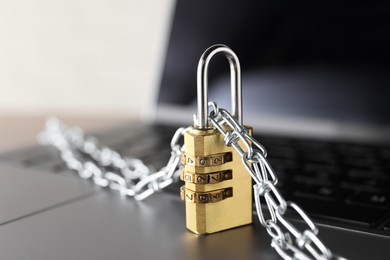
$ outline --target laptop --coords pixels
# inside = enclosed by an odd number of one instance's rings
[[[336,6],[330,3],[325,6],[303,6],[287,1],[283,4],[274,2],[242,1],[238,4],[219,1],[178,1],[174,11],[160,84],[156,89],[156,100],[144,121],[116,127],[109,131],[90,133],[106,145],[127,156],[136,157],[157,169],[165,165],[170,155],[169,142],[177,127],[192,125],[192,114],[196,113],[196,70],[198,59],[205,49],[216,43],[226,44],[234,50],[241,61],[243,85],[244,123],[253,126],[255,138],[267,148],[269,160],[279,178],[278,188],[286,199],[295,202],[303,208],[319,227],[319,237],[333,252],[350,259],[387,259],[390,254],[390,135],[389,70],[386,64],[389,52],[380,35],[388,33],[382,22],[386,17],[383,7],[374,4],[369,8],[340,3]],[[254,211],[253,224],[205,236],[197,236],[185,229],[185,208],[179,194],[180,181],[140,202],[123,196],[114,191],[98,187],[88,180],[80,179],[75,172],[69,170],[53,148],[37,145],[0,155],[0,259],[278,259],[282,258],[270,247],[271,239],[259,222]],[[230,110],[229,67],[223,58],[217,56],[210,66],[209,77],[209,97],[220,106]],[[292,215],[290,219],[297,226],[303,225]]]

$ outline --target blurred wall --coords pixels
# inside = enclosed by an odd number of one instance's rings
[[[159,79],[173,8],[173,0],[100,0],[69,0],[65,1],[51,0],[14,0],[12,1],[0,1],[0,113],[33,114],[57,114],[100,115],[104,114],[121,116],[136,115],[144,111],[150,99],[154,99],[153,88],[159,83]]]

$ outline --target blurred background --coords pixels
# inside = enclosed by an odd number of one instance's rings
[[[390,96],[389,62],[390,58],[389,43],[390,6],[388,1],[375,0],[368,3],[351,3],[347,1],[308,2],[276,1],[245,1],[228,3],[223,0],[178,1],[174,18],[175,0],[148,1],[134,0],[101,1],[83,0],[74,1],[20,0],[19,1],[0,1],[0,148],[16,142],[24,143],[26,137],[33,143],[36,133],[43,127],[44,119],[50,115],[58,116],[70,125],[77,125],[88,130],[100,126],[109,128],[114,124],[143,117],[156,98],[160,104],[180,106],[179,113],[186,109],[189,115],[184,117],[190,121],[196,102],[196,66],[201,53],[212,44],[225,43],[237,53],[242,66],[244,91],[244,110],[266,115],[323,119],[389,124]],[[226,89],[229,77],[225,59],[216,60],[210,70],[210,98],[224,107],[229,107],[229,95]],[[161,92],[157,98],[157,89],[161,82]],[[252,120],[266,122],[261,116]],[[166,45],[170,36],[171,44]],[[173,118],[178,116],[168,113]]]
[[[17,0],[15,1],[0,1],[0,115],[55,115],[59,114],[85,116],[107,115],[117,117],[138,116],[145,108],[147,98],[153,98],[152,89],[159,82],[160,70],[171,18],[173,0],[150,1],[132,0],[101,1],[85,0],[53,1],[47,0]]]
[[[149,100],[155,98],[154,89],[159,82],[165,46],[169,31],[174,1],[170,0],[149,1],[133,0],[98,1],[86,0],[53,1],[48,0],[17,0],[13,1],[0,1],[0,151],[9,149],[35,142],[35,136],[43,128],[45,119],[51,115],[57,116],[69,124],[79,126],[87,130],[91,129],[106,128],[123,121],[137,118],[144,113]]]

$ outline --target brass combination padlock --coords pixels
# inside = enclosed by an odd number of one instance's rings
[[[195,126],[188,128],[184,135],[184,152],[182,156],[182,162],[184,166],[181,173],[181,179],[186,183],[181,189],[181,198],[186,202],[186,224],[188,229],[197,234],[208,234],[252,223],[252,180],[242,163],[239,154],[232,148],[227,146],[224,141],[224,136],[215,128],[208,123],[208,111],[207,74],[209,62],[218,54],[222,54],[229,60],[231,71],[232,112],[242,125],[241,74],[239,60],[233,51],[225,45],[214,45],[205,51],[201,57],[198,66],[198,85],[197,89],[198,107],[198,114],[196,119]]]

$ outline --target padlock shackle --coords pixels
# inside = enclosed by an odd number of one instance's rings
[[[223,54],[228,60],[230,65],[231,83],[231,97],[232,115],[238,120],[241,125],[243,121],[242,116],[242,104],[241,81],[241,70],[239,61],[237,56],[230,48],[225,45],[219,44],[210,47],[203,53],[199,61],[197,69],[197,101],[198,111],[196,127],[202,129],[209,128],[208,121],[208,69],[210,61],[218,54]]]

